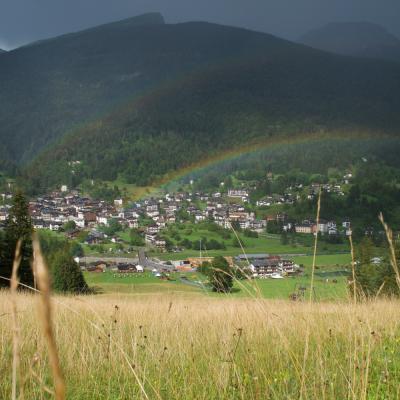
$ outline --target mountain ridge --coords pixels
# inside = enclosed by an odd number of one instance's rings
[[[14,50],[22,49],[28,47],[39,45],[56,40],[73,37],[76,35],[80,35],[88,33],[95,32],[99,30],[116,28],[126,28],[138,26],[143,26],[162,25],[166,24],[165,20],[162,14],[158,12],[149,12],[143,14],[127,18],[101,24],[71,32],[66,33],[52,37],[39,40],[29,43],[15,49]]]
[[[299,38],[299,42],[314,48],[339,54],[350,56],[374,58],[380,58],[395,61],[400,61],[400,39],[395,36],[379,25],[367,22],[338,22],[327,24],[319,28],[311,30]]]

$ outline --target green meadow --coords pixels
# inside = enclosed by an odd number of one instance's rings
[[[229,238],[224,238],[222,232],[218,231],[210,231],[205,224],[189,224],[177,224],[164,231],[163,234],[173,245],[178,246],[180,241],[188,240],[194,243],[199,244],[205,237],[208,241],[214,240],[224,244],[225,249],[213,250],[203,249],[202,255],[213,257],[218,255],[229,256],[235,256],[242,253],[241,247],[234,244],[235,237],[232,231]],[[283,244],[280,235],[275,235],[262,233],[257,237],[248,237],[242,232],[236,232],[239,238],[245,252],[250,253],[286,254],[301,255],[311,255],[313,251],[313,237],[306,235],[296,235],[290,243]],[[318,248],[318,253],[322,255],[332,255],[332,259],[323,261],[329,261],[329,265],[341,264],[349,262],[349,258],[341,253],[349,253],[349,247],[347,242],[339,244],[332,244],[320,241]],[[190,249],[186,249],[176,253],[165,253],[153,254],[162,260],[176,260],[199,256],[199,250]],[[305,260],[304,264],[308,263],[308,259]]]
[[[303,276],[280,279],[266,279],[236,280],[232,292],[221,296],[213,293],[208,289],[205,277],[198,273],[172,273],[169,280],[163,280],[147,272],[140,274],[121,274],[110,272],[99,273],[85,272],[85,278],[90,286],[94,287],[101,294],[123,293],[133,295],[165,293],[183,293],[198,296],[205,296],[235,298],[289,299],[290,294],[298,291],[300,287],[305,288],[305,295],[308,299],[310,295],[310,276],[309,267]],[[331,267],[327,267],[322,270],[317,268],[315,275],[314,290],[312,296],[315,300],[330,301],[344,300],[348,296],[346,271]],[[200,281],[202,285],[195,287]],[[180,277],[185,277],[184,281]]]

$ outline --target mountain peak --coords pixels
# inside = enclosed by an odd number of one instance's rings
[[[121,28],[126,27],[134,26],[155,25],[161,25],[165,24],[165,20],[162,14],[158,12],[151,12],[118,21],[107,24],[106,25],[112,26],[112,25],[116,26],[120,26]]]

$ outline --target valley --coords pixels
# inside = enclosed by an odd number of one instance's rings
[[[1,11],[0,62],[0,373],[0,399],[264,400],[299,399],[397,400],[400,396],[400,314],[399,307],[400,285],[400,40],[395,36],[396,6],[379,4],[368,22],[355,22],[353,14],[369,14],[369,6],[358,12],[351,0],[340,11],[336,3],[319,4],[300,0],[278,18],[278,5],[270,1],[246,3],[233,20],[237,1],[224,6],[224,0],[179,3],[175,0],[164,2],[160,8],[169,12],[145,12],[149,2],[103,2],[95,0],[47,2],[19,6],[29,18],[13,21],[14,9],[6,3]]]

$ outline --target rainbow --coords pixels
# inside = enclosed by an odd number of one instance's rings
[[[338,132],[302,134],[295,136],[282,135],[252,142],[245,145],[232,148],[213,154],[206,154],[202,160],[183,167],[178,170],[166,174],[154,183],[151,189],[147,191],[146,196],[151,195],[160,188],[175,181],[179,181],[192,174],[200,171],[234,159],[242,156],[273,149],[289,146],[313,143],[341,142],[346,141],[350,142],[357,141],[380,140],[392,140],[396,138],[386,134],[375,134],[368,132],[356,132],[352,131],[351,133],[347,132]]]

